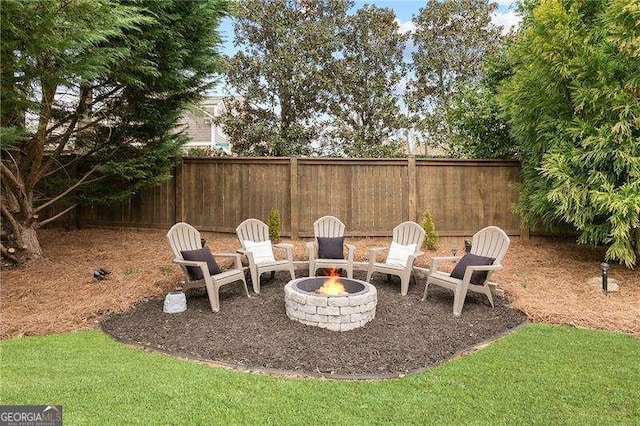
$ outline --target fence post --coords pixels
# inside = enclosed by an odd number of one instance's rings
[[[408,220],[416,222],[417,216],[417,205],[416,201],[417,185],[416,160],[414,156],[409,156],[408,161]]]
[[[291,229],[291,239],[298,239],[299,227],[298,197],[298,162],[296,157],[290,157],[290,207]]]
[[[184,158],[182,158],[179,165],[177,165],[174,169],[174,223],[182,222],[184,221],[183,212],[183,178],[182,174],[183,170]]]

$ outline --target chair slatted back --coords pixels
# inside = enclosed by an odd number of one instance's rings
[[[268,225],[257,219],[245,219],[236,229],[236,234],[243,249],[247,249],[244,245],[244,241],[260,242],[270,240]]]
[[[333,238],[340,237],[344,236],[345,230],[345,226],[340,220],[333,216],[324,216],[314,222],[313,226],[314,228],[314,233],[316,237]]]
[[[202,248],[200,232],[188,223],[180,222],[171,227],[167,234],[167,238],[175,256],[174,258],[183,259],[181,251],[188,250],[194,250]]]
[[[489,226],[478,231],[473,237],[472,242],[471,253],[481,256],[493,258],[495,259],[494,264],[501,264],[502,260],[504,257],[510,244],[510,240],[506,233],[501,229],[495,226]]]
[[[403,245],[416,244],[416,252],[420,251],[425,237],[425,230],[418,224],[411,221],[407,221],[400,224],[393,229],[393,241],[399,244]]]

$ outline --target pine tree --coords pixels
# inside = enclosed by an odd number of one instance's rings
[[[194,2],[171,0],[17,1],[2,1],[1,85],[2,93],[0,113],[2,146],[1,183],[1,200],[4,235],[13,235],[13,240],[3,239],[0,248],[4,256],[20,261],[42,255],[36,231],[39,227],[56,219],[83,203],[107,202],[124,198],[144,187],[169,179],[169,171],[179,157],[184,138],[175,128],[182,113],[189,103],[199,100],[212,84],[212,76],[219,68],[219,58],[215,51],[220,39],[215,29],[231,5],[225,0],[209,0]],[[61,213],[43,217],[42,213],[52,208]],[[15,256],[10,253],[8,246],[17,248]]]

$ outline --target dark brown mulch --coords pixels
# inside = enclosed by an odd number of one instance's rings
[[[362,328],[342,333],[305,325],[291,320],[285,315],[283,286],[288,281],[285,274],[277,273],[274,280],[268,281],[268,273],[263,276],[260,294],[247,299],[240,283],[228,285],[221,289],[221,309],[219,313],[211,313],[205,291],[192,289],[187,295],[188,308],[184,313],[166,314],[162,312],[163,299],[148,300],[125,312],[112,315],[102,325],[105,331],[118,339],[193,358],[210,360],[247,370],[285,370],[297,375],[341,377],[388,377],[401,375],[435,365],[510,330],[526,321],[524,314],[507,306],[507,301],[499,297],[493,310],[484,295],[468,294],[461,318],[452,316],[453,293],[435,286],[430,287],[428,301],[420,302],[424,287],[423,280],[411,285],[408,296],[400,296],[399,283],[393,276],[389,283],[382,274],[375,274],[371,282],[378,288],[378,305],[375,319]],[[356,271],[354,278],[364,279],[364,275]]]

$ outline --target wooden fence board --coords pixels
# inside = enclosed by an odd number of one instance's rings
[[[176,170],[177,178],[136,195],[124,203],[101,209],[82,208],[81,224],[121,227],[148,227],[167,228],[177,221],[184,220],[202,231],[235,232],[235,227],[246,218],[252,217],[266,221],[272,208],[280,210],[282,236],[308,237],[313,235],[313,222],[323,215],[334,215],[345,223],[348,236],[389,236],[396,225],[407,220],[420,221],[425,210],[431,212],[439,235],[467,237],[488,224],[499,226],[512,236],[522,233],[520,219],[510,210],[518,197],[519,163],[512,161],[488,160],[419,159],[332,159],[248,158],[222,158],[185,158]]]

